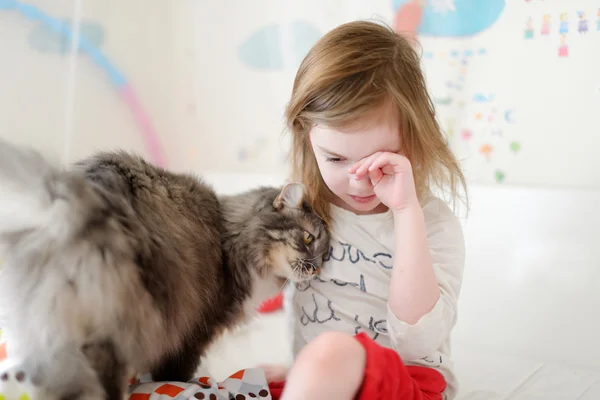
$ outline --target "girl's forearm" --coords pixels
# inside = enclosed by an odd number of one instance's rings
[[[395,234],[395,243],[393,269],[389,289],[389,306],[391,310],[398,319],[409,324],[415,324],[424,315],[433,309],[440,295],[436,276],[434,272],[431,256],[428,246],[423,212],[419,205],[394,212]]]

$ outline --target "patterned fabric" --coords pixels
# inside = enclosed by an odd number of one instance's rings
[[[239,371],[222,382],[216,382],[208,377],[201,377],[186,383],[174,382],[142,382],[130,386],[129,400],[193,400],[197,399],[216,400],[249,400],[253,399],[260,400],[272,400],[263,370],[254,368]],[[2,364],[0,374],[0,400],[44,400],[48,397],[37,387],[32,383],[30,377],[24,372],[20,370],[18,365],[7,366]]]
[[[129,400],[193,400],[197,399],[216,400],[272,400],[267,381],[263,370],[258,368],[251,368],[238,371],[222,382],[218,382],[209,377],[199,377],[185,383],[181,382],[152,382],[150,375],[141,375],[133,381],[130,381]],[[46,400],[47,396],[35,385],[31,381],[30,377],[20,367],[7,356],[6,349],[6,343],[0,341],[0,400]],[[0,329],[0,339],[3,334]]]
[[[216,382],[212,379],[208,377],[202,377],[191,381],[187,383],[161,382],[141,382],[131,386],[129,400],[176,400],[195,399],[218,400],[249,400],[253,399],[260,400],[272,400],[263,369],[252,368],[239,371],[232,375],[222,382]]]

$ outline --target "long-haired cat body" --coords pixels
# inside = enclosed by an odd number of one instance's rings
[[[50,399],[121,400],[126,390],[127,378],[133,372],[151,372],[154,380],[189,381],[208,345],[224,330],[238,323],[263,300],[276,293],[286,280],[300,281],[312,278],[317,272],[328,246],[329,239],[324,224],[303,199],[303,187],[298,184],[288,184],[283,189],[261,188],[233,196],[218,197],[211,188],[194,176],[172,173],[146,163],[142,158],[125,153],[101,153],[77,163],[67,170],[62,170],[31,149],[20,148],[0,140],[0,242],[4,247],[5,264],[0,272],[0,294],[12,340],[10,350]]]

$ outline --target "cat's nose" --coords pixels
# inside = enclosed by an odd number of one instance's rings
[[[310,265],[305,265],[303,268],[304,272],[308,274],[319,274],[320,270],[320,268],[312,264],[308,264]]]

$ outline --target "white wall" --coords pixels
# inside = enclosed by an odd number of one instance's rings
[[[75,70],[71,69],[70,54],[41,52],[31,47],[31,37],[41,24],[26,18],[14,10],[0,10],[0,127],[0,136],[20,142],[34,145],[46,151],[62,154],[66,151],[70,161],[99,149],[121,147],[141,152],[145,151],[139,128],[128,107],[108,78],[106,72],[87,55],[79,55],[75,61]],[[188,103],[195,102],[192,69],[195,53],[195,42],[191,23],[186,23],[186,18],[192,16],[183,2],[175,2],[179,6],[156,0],[131,1],[33,0],[28,4],[33,4],[52,17],[75,19],[75,5],[81,4],[81,22],[97,24],[104,29],[105,40],[100,48],[110,61],[120,69],[134,88],[151,118],[173,165],[184,164],[188,167],[195,167],[189,150],[202,147],[202,136],[196,134],[196,115],[189,112]],[[68,95],[71,84],[73,88],[72,98]],[[178,154],[185,154],[186,159],[182,161]]]
[[[600,186],[600,162],[589,150],[600,146],[600,80],[594,72],[600,69],[600,2],[591,0],[537,0],[525,1],[508,1],[500,18],[488,29],[477,35],[465,39],[423,38],[422,43],[427,57],[425,61],[430,87],[435,99],[453,100],[451,104],[437,103],[439,119],[447,132],[453,124],[450,139],[454,149],[461,159],[468,175],[473,181],[491,183],[495,181],[496,172],[503,174],[506,183],[522,185],[535,185],[588,188]],[[559,56],[561,41],[559,18],[564,11],[569,31],[564,35],[569,54],[564,57]],[[579,32],[580,19],[577,12],[584,12],[589,28],[588,32]],[[542,35],[544,15],[549,16],[549,30],[547,35]],[[528,18],[533,29],[532,38],[525,38]],[[475,50],[474,56],[462,56],[464,50]],[[460,57],[451,56],[451,50],[462,52]],[[490,146],[488,155],[481,152],[484,146]],[[470,138],[463,137],[466,130],[471,134]],[[453,82],[456,87],[449,88],[447,82]],[[484,56],[476,54],[481,50],[486,51]]]
[[[270,0],[217,2],[141,0],[116,1],[66,0],[30,0],[50,16],[75,19],[78,4],[81,8],[81,22],[101,26],[105,35],[100,49],[127,77],[151,117],[172,168],[190,170],[242,171],[260,173],[284,169],[288,138],[283,135],[283,109],[288,98],[297,64],[307,49],[323,32],[352,19],[374,17],[390,23],[408,0],[344,1],[335,2]],[[600,33],[597,29],[598,1],[508,0],[498,20],[479,34],[456,38],[422,34],[423,62],[441,122],[472,183],[494,184],[499,171],[504,184],[597,187],[600,182],[600,163],[591,150],[599,147],[600,84],[594,72],[600,67]],[[101,148],[123,147],[146,153],[140,129],[128,107],[102,71],[87,55],[79,55],[72,65],[68,54],[44,53],[31,47],[31,37],[40,24],[22,17],[15,11],[0,9],[0,136],[36,146],[73,160]],[[567,12],[570,30],[566,37],[570,50],[568,58],[558,57],[558,19],[562,11]],[[585,34],[577,33],[578,11],[585,11],[590,30]],[[433,2],[426,2],[425,17],[430,25],[446,14],[434,13]],[[542,17],[549,13],[552,25],[548,36],[540,36]],[[473,0],[452,0],[441,2],[463,11]],[[528,17],[532,17],[534,39],[523,39]],[[492,102],[483,103],[472,100],[479,93],[495,96]],[[464,51],[484,49],[486,55],[463,56]],[[458,82],[463,79],[461,89],[448,88],[447,81]],[[476,15],[484,15],[487,9],[479,4]],[[480,149],[489,144],[492,150],[487,156]],[[511,150],[511,142],[519,142],[519,151]],[[461,24],[470,24],[472,17],[459,19]],[[471,139],[465,139],[464,130],[471,132]]]

